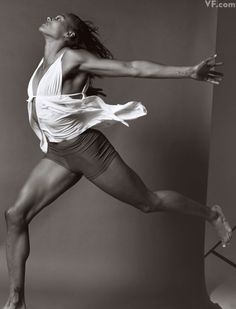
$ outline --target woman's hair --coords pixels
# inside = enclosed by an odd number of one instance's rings
[[[98,37],[99,36],[98,29],[92,22],[87,20],[83,20],[75,14],[71,13],[66,13],[66,16],[69,17],[69,30],[74,32],[75,36],[70,37],[66,45],[72,49],[85,49],[99,57],[109,59],[113,59],[113,55],[101,42]],[[94,77],[94,75],[90,74],[90,85],[87,91],[87,95],[94,95],[98,94],[105,95],[100,88],[96,88],[92,87],[92,80]]]

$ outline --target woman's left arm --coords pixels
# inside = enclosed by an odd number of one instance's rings
[[[223,73],[215,71],[215,67],[224,64],[221,62],[215,63],[215,59],[217,55],[209,57],[202,61],[198,64],[194,66],[173,66],[165,65],[147,61],[133,61],[132,64],[136,69],[138,73],[138,77],[157,78],[189,78],[201,81],[206,81],[215,84],[219,84],[223,77]]]
[[[80,70],[103,76],[118,77],[126,76],[128,77],[151,78],[189,78],[201,81],[206,81],[215,84],[219,84],[223,77],[223,73],[217,72],[214,70],[216,66],[221,65],[223,62],[216,63],[215,61],[216,55],[210,57],[193,66],[171,66],[150,61],[137,60],[129,61],[124,61],[105,59],[101,59],[86,51],[82,50],[73,51],[72,49],[70,59],[75,65],[79,65]]]

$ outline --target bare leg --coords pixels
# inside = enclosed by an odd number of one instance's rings
[[[4,309],[18,309],[25,308],[24,286],[25,280],[25,264],[30,251],[28,225],[35,215],[52,202],[59,196],[77,182],[82,177],[80,177],[61,166],[51,160],[43,158],[33,170],[20,192],[15,203],[5,214],[7,225],[7,243],[6,247],[10,286],[9,297],[5,306]]]
[[[95,178],[92,182],[104,191],[116,198],[135,207],[145,213],[148,213],[160,211],[175,212],[187,215],[197,215],[208,221],[216,230],[222,241],[223,245],[229,241],[232,236],[232,231],[223,214],[222,209],[215,205],[211,207],[203,205],[173,190],[159,190],[154,192],[147,188],[140,178],[123,160],[119,155],[113,160],[108,168],[102,174]]]

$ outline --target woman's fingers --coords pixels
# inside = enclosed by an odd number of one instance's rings
[[[218,81],[222,81],[223,77],[222,75],[214,74],[214,72],[208,72],[207,77],[208,78],[214,79],[214,80]]]
[[[209,62],[213,60],[215,60],[215,59],[217,56],[217,54],[214,55],[209,57],[204,60],[204,62],[208,63]]]
[[[208,74],[208,78],[209,77],[215,78],[221,80],[223,79],[223,76],[220,75],[212,74],[210,71]]]
[[[207,66],[211,69],[209,70],[215,69],[216,66],[219,66],[223,64],[223,62],[220,62],[216,63],[210,63],[212,64],[207,63]]]
[[[219,85],[220,82],[215,80],[215,79],[210,78],[206,78],[205,81],[210,82],[210,83]]]
[[[209,74],[213,74],[217,76],[222,76],[223,78],[224,74],[220,72],[214,71],[214,69],[210,69],[209,72]]]
[[[223,64],[223,62],[217,62],[215,61],[217,56],[217,54],[215,54],[211,56],[202,61],[201,64],[200,68],[204,71],[201,72],[205,75],[205,78],[203,80],[208,82],[212,84],[216,84],[219,85],[223,78],[224,74],[220,72],[215,71],[215,67]]]
[[[213,71],[209,71],[207,75],[207,77],[208,77],[217,81],[221,82],[223,80],[224,74],[219,72]]]
[[[225,63],[221,62],[218,62],[213,65],[216,66],[223,65]]]
[[[217,82],[219,84],[222,80],[210,77],[206,78],[209,79],[211,81]]]

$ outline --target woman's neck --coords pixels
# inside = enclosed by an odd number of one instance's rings
[[[50,64],[55,60],[56,56],[61,49],[65,47],[63,43],[64,42],[58,41],[48,39],[45,41],[44,52],[44,59],[46,64]]]

